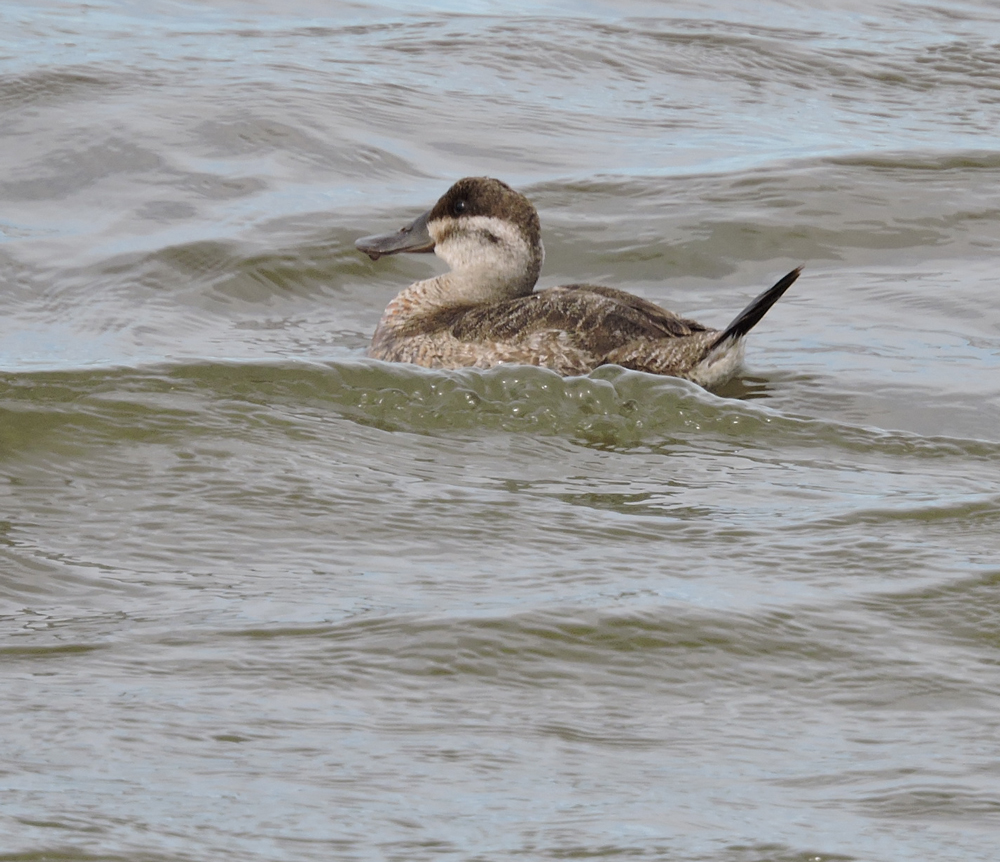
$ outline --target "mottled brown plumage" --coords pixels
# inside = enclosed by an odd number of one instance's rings
[[[534,292],[544,255],[537,212],[525,197],[496,179],[468,177],[454,184],[433,208],[398,233],[359,239],[356,246],[373,257],[404,251],[434,251],[452,267],[449,273],[411,285],[389,303],[376,331],[368,354],[376,358],[444,368],[489,367],[503,363],[542,365],[565,375],[584,374],[605,363],[690,380],[705,386],[719,385],[735,373],[742,359],[743,337],[799,276],[797,268],[749,304],[725,330],[714,330],[619,289],[594,285],[569,285]]]

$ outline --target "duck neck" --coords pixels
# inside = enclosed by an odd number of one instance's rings
[[[434,312],[449,308],[463,308],[491,304],[531,294],[537,277],[537,272],[517,282],[497,277],[496,271],[484,270],[480,271],[454,270],[437,277],[417,282],[402,291],[389,305],[386,310],[387,314],[410,316]]]

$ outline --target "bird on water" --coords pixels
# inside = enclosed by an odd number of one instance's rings
[[[713,329],[625,291],[600,285],[574,284],[534,291],[544,257],[538,212],[526,197],[495,178],[471,177],[458,180],[433,207],[398,232],[359,238],[355,246],[372,258],[403,252],[433,252],[451,267],[448,273],[409,285],[387,305],[367,353],[374,358],[438,368],[489,367],[505,363],[544,366],[565,376],[585,374],[599,366],[613,364],[641,371],[687,379],[707,388],[717,387],[736,374],[742,362],[745,336],[801,274],[799,266],[750,302],[723,330]]]

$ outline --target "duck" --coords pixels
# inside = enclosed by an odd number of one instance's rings
[[[540,365],[564,376],[584,375],[603,365],[610,365],[689,380],[707,389],[719,387],[738,373],[743,361],[745,336],[799,277],[801,265],[751,301],[725,328],[713,329],[623,290],[595,284],[572,284],[535,290],[544,258],[538,212],[528,198],[500,180],[488,177],[466,177],[455,182],[433,207],[396,232],[358,238],[355,247],[375,261],[386,254],[434,252],[450,269],[442,275],[412,283],[389,302],[375,330],[368,352],[371,358],[441,369],[488,368],[504,364]]]

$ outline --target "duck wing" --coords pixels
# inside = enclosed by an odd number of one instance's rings
[[[706,327],[692,320],[680,317],[644,299],[617,289],[595,285],[568,285],[548,289],[491,305],[466,308],[451,321],[449,328],[453,336],[464,341],[520,342],[543,330],[564,333],[566,338],[593,353],[601,354],[637,339],[670,339],[707,331]]]
[[[622,290],[605,286],[584,284],[567,286],[553,290],[565,290],[584,291],[604,297],[616,303],[618,313],[623,313],[626,308],[629,319],[642,320],[644,324],[650,324],[661,333],[662,337],[681,337],[709,330],[706,326],[691,319],[682,317],[647,300]]]

